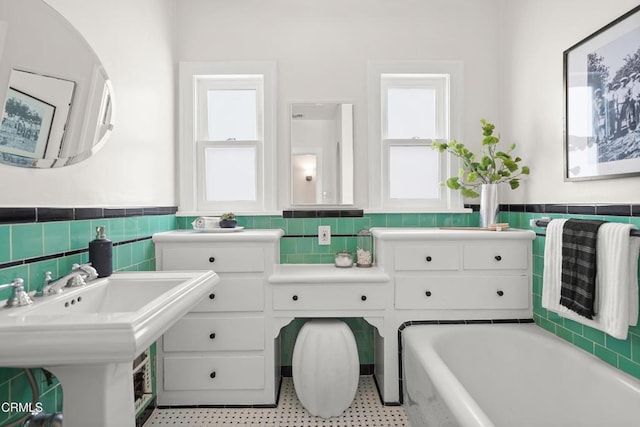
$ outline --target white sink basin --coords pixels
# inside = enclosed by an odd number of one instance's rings
[[[3,344],[0,354],[0,367],[44,367],[53,372],[62,383],[64,399],[63,413],[65,426],[83,425],[89,418],[103,426],[135,426],[133,405],[132,360],[148,347],[213,289],[220,279],[213,271],[199,272],[148,272],[116,273],[107,278],[92,281],[85,287],[67,288],[59,295],[34,298],[34,302],[31,306],[0,309],[0,340]]]

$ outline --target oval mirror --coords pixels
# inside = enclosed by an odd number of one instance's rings
[[[291,105],[291,183],[292,205],[353,205],[354,195],[353,183],[354,179],[353,134],[353,104],[335,103],[299,103]]]
[[[43,168],[60,167],[76,163],[87,158],[104,144],[113,127],[113,92],[107,75],[98,57],[81,34],[61,15],[42,0],[0,0],[0,96],[2,112],[0,127],[0,163],[22,167]]]

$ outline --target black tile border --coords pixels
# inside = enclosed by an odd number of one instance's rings
[[[505,212],[516,212],[559,214],[593,215],[608,216],[619,216],[623,217],[636,216],[640,216],[640,205],[634,204],[500,204],[500,211]]]
[[[399,402],[384,402],[384,404],[390,406],[403,404],[403,371],[402,356],[403,352],[402,335],[402,331],[409,326],[420,325],[467,325],[490,324],[530,324],[535,322],[532,318],[514,319],[488,319],[454,320],[428,320],[406,321],[399,326],[397,333],[398,369]],[[382,394],[380,394],[380,398],[382,401]]]
[[[143,207],[109,208],[90,207],[84,208],[63,208],[41,207],[22,208],[14,207],[0,208],[0,224],[9,224],[42,222],[103,219],[123,217],[165,215],[175,214],[178,209],[176,206],[165,206],[163,207]]]
[[[300,218],[350,218],[363,217],[365,212],[361,209],[329,209],[325,210],[283,210],[282,217],[287,219]]]

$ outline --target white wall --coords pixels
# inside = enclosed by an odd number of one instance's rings
[[[498,0],[405,0],[400,1],[378,0],[178,0],[178,61],[237,60],[276,60],[278,69],[277,89],[279,162],[288,165],[289,143],[288,105],[292,102],[338,101],[354,103],[354,125],[356,168],[356,205],[365,207],[367,172],[367,60],[464,60],[464,88],[463,137],[471,145],[478,145],[481,138],[480,118],[497,121],[499,112]],[[280,208],[288,206],[288,201],[280,198]]]
[[[174,27],[175,5],[174,0],[82,0],[46,0],[49,4],[63,14],[85,37],[101,59],[114,85],[116,118],[115,129],[106,145],[94,157],[73,166],[50,170],[32,170],[0,165],[0,180],[2,187],[0,206],[168,206],[176,204],[175,163],[175,104]]]
[[[503,139],[519,143],[519,152],[532,169],[532,174],[522,187],[514,192],[502,191],[501,197],[503,201],[514,203],[640,203],[640,177],[609,180],[574,182],[564,182],[563,157],[563,52],[570,47],[636,6],[637,0],[618,0],[605,2],[597,0],[501,0],[502,56],[501,119]]]

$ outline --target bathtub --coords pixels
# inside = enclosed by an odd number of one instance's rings
[[[640,425],[640,381],[620,371],[531,323],[527,324],[415,325],[402,330],[404,405],[413,427],[483,426],[510,427],[623,427]]]

